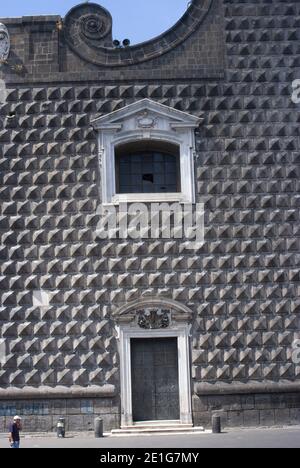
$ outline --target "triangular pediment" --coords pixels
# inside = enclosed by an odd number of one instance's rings
[[[167,121],[171,124],[187,127],[194,128],[198,127],[202,120],[201,118],[159,103],[149,99],[143,99],[113,112],[100,117],[92,121],[94,128],[99,129],[121,124],[125,121],[133,118],[137,119],[141,126],[148,127],[146,126],[152,127],[156,118],[160,118]]]

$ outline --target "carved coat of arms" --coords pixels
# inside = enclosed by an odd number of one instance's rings
[[[0,62],[2,62],[6,61],[9,55],[10,49],[10,40],[9,33],[5,25],[1,23],[0,24]]]
[[[151,309],[147,310],[138,311],[138,324],[140,328],[147,329],[159,329],[168,328],[170,324],[170,310]]]

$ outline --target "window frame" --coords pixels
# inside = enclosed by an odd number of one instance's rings
[[[180,178],[181,192],[151,193],[136,193],[118,194],[116,189],[117,187],[117,173],[115,163],[115,152],[116,146],[119,146],[120,141],[118,140],[116,145],[111,146],[111,155],[110,159],[112,168],[110,173],[112,177],[110,187],[110,194],[107,200],[107,204],[119,205],[121,203],[138,203],[165,202],[170,203],[174,202],[185,203],[194,203],[195,198],[194,175],[194,164],[190,167],[186,169],[186,157],[183,161],[182,155],[183,155],[182,143],[178,140],[179,152]],[[187,174],[189,170],[192,174],[192,177],[187,176],[186,181],[193,180],[193,187],[184,187],[188,184],[184,183],[183,174]],[[130,140],[122,143],[135,143],[139,140]],[[167,136],[161,141],[164,143],[173,143],[166,140]],[[190,188],[193,192],[188,194],[188,193]]]
[[[195,130],[200,124],[203,119],[158,103],[148,99],[143,99],[110,114],[100,117],[91,123],[98,132],[98,144],[99,166],[101,174],[102,205],[118,205],[122,203],[156,203],[195,203],[196,195],[196,182],[194,162],[195,156]],[[130,143],[144,142],[148,140],[178,145],[180,154],[180,169],[181,191],[177,193],[168,193],[116,194],[116,176],[115,153],[116,147]]]
[[[148,194],[152,195],[155,193],[163,194],[168,193],[174,193],[176,194],[181,192],[181,181],[180,158],[180,149],[178,145],[168,143],[167,145],[163,142],[157,142],[153,140],[143,142],[141,141],[136,144],[132,145],[128,144],[115,147],[115,162],[116,184],[116,195],[129,194],[131,193],[143,195]],[[120,161],[121,157],[127,156],[129,158],[133,156],[138,155],[139,152],[143,156],[148,153],[151,154],[155,153],[165,155],[169,155],[175,158],[176,162],[176,183],[177,187],[176,191],[146,192],[121,192],[120,173]],[[125,153],[121,154],[122,150]],[[153,172],[154,176],[157,173]],[[129,147],[132,146],[132,149]]]

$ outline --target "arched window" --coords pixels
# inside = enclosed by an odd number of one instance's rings
[[[168,143],[151,141],[150,140],[122,145],[116,148],[115,152],[116,182],[116,193],[120,194],[147,193],[177,193],[181,191],[180,174],[180,151],[179,146]]]

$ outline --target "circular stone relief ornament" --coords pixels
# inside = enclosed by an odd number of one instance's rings
[[[9,55],[10,49],[10,40],[9,33],[5,25],[1,23],[0,24],[0,62],[2,62],[6,61]]]
[[[106,25],[103,19],[94,15],[88,15],[84,17],[83,17],[81,21],[81,26],[82,34],[86,37],[90,39],[98,40],[102,39],[105,35],[107,31],[106,30]]]
[[[85,3],[74,7],[67,15],[64,22],[65,37],[70,46],[77,52],[80,52],[87,58],[91,51],[100,49],[105,46],[106,42],[112,43],[112,18],[109,12],[98,4],[90,3]]]

